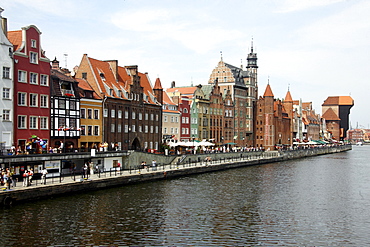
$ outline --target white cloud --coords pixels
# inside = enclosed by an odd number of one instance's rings
[[[351,47],[356,47],[366,45],[368,46],[370,30],[370,22],[366,21],[368,18],[370,10],[370,2],[366,1],[362,1],[340,12],[328,17],[317,20],[312,23],[308,26],[300,30],[296,33],[299,38],[299,42],[303,45],[309,45],[312,47],[317,46],[343,49]]]
[[[284,1],[278,0],[278,3],[282,3],[280,7],[276,12],[281,13],[286,13],[291,12],[300,11],[317,7],[320,7],[329,5],[334,4],[345,1],[346,0],[286,0]]]
[[[112,19],[112,23],[123,30],[138,32],[145,32],[144,36],[153,40],[162,40],[169,39],[181,44],[188,49],[203,54],[219,46],[222,42],[238,39],[242,37],[241,31],[225,29],[217,26],[218,22],[212,22],[210,17],[204,14],[192,13],[190,17],[186,11],[181,13],[175,10],[161,9],[152,9],[150,10],[141,10],[133,13],[121,12],[114,15]],[[187,15],[186,19],[184,15]]]

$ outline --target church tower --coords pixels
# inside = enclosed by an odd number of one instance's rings
[[[258,99],[258,90],[257,73],[258,69],[257,62],[257,53],[254,52],[253,44],[253,40],[252,38],[251,46],[251,50],[247,57],[247,62],[246,71],[248,76],[245,81],[245,84],[247,88],[246,94],[247,100],[246,108],[247,112],[247,119],[246,117],[247,122],[246,124],[249,131],[246,132],[246,136],[249,141],[249,145],[255,146],[256,145],[255,141],[256,135],[253,130],[254,130],[254,126],[256,117],[256,103]]]

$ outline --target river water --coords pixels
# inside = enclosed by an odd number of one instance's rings
[[[151,182],[69,196],[59,197],[0,209],[1,217],[0,246],[275,246],[361,246],[370,245],[370,165],[368,161],[370,146],[354,147],[351,151],[279,163],[274,163],[160,181]]]

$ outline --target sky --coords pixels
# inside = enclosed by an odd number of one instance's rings
[[[119,66],[138,65],[139,72],[147,72],[153,84],[156,78],[160,78],[164,88],[169,88],[173,80],[177,86],[185,86],[207,84],[211,73],[221,59],[221,54],[224,61],[235,66],[247,66],[246,59],[253,39],[253,47],[258,57],[258,75],[259,95],[263,95],[268,82],[276,98],[283,99],[289,89],[293,99],[312,103],[316,113],[321,114],[321,106],[328,96],[351,96],[355,102],[350,115],[350,123],[353,128],[370,128],[370,118],[367,97],[370,97],[369,75],[370,67],[370,1],[366,0],[218,0],[190,0],[186,1],[164,0],[63,0],[1,0],[0,5],[4,10],[2,16],[8,19],[8,30],[18,30],[29,25],[35,25],[42,31],[41,44],[48,58],[52,60],[56,57],[62,66],[72,70],[74,66],[79,65],[84,54],[99,60],[118,60]]]

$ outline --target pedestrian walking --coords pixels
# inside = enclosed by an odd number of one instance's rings
[[[43,168],[42,172],[40,173],[42,173],[41,178],[41,184],[46,184],[46,174],[48,174],[48,172],[46,168]]]
[[[32,180],[34,172],[33,173],[33,168],[30,168],[29,173],[28,171],[29,176],[28,177],[28,182],[30,186],[32,184]]]
[[[28,170],[25,170],[22,176],[23,178],[23,187],[27,187],[29,185],[28,178],[29,175]]]
[[[157,167],[156,160],[152,160],[152,170],[155,171],[157,170]]]

